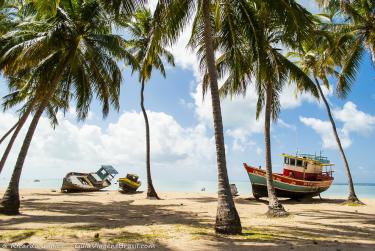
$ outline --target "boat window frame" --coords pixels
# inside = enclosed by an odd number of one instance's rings
[[[296,166],[301,167],[303,167],[303,161],[299,159],[296,159]]]
[[[289,161],[289,165],[294,166],[296,165],[296,159],[294,158],[290,158]],[[294,162],[294,164],[291,163]]]
[[[289,158],[288,157],[284,157],[284,164],[289,164]]]

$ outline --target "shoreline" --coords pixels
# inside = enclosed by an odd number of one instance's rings
[[[38,188],[32,187],[24,187],[20,188],[20,193],[24,192],[28,193],[30,191],[36,191],[34,192],[41,191],[46,192],[61,193],[60,190],[60,185],[58,188],[54,187],[42,187]],[[203,195],[216,196],[218,192],[208,191],[168,191],[161,189],[158,190],[162,193],[170,193],[193,194],[198,194]],[[322,199],[345,199],[347,198],[347,194],[332,194],[325,192],[321,194]],[[118,186],[117,185],[113,185],[111,189],[111,187],[103,189],[97,192],[92,192],[94,193],[113,192],[118,192],[119,188],[114,186]],[[244,198],[249,197],[247,198],[252,198],[253,196],[251,191],[246,193],[239,191],[239,196]],[[360,199],[371,200],[375,200],[375,194],[374,194],[370,196],[366,195],[362,196],[357,194],[359,198]],[[0,187],[0,195],[2,196],[6,189],[6,187]],[[145,192],[147,191],[141,189],[137,192]],[[288,200],[285,198],[278,198],[281,200]],[[316,196],[315,195],[314,199],[318,199],[320,197]],[[82,194],[86,194],[84,193],[79,193]]]
[[[147,200],[144,193],[127,195],[114,191],[66,194],[58,191],[54,192],[49,189],[21,189],[21,216],[0,216],[0,243],[27,243],[48,246],[56,243],[64,246],[64,250],[74,250],[75,243],[95,243],[116,245],[131,244],[155,244],[156,250],[216,250],[222,248],[230,250],[289,250],[293,249],[316,250],[375,250],[375,199],[362,199],[367,205],[355,207],[340,204],[344,200],[337,198],[316,199],[298,202],[290,200],[283,200],[284,206],[291,216],[279,219],[269,219],[264,214],[267,209],[267,200],[256,201],[248,196],[240,196],[235,198],[236,207],[240,215],[244,234],[233,236],[216,235],[213,230],[216,213],[216,194],[203,192],[159,192],[161,200]],[[54,250],[52,247],[44,250]],[[0,189],[1,194],[5,189]]]

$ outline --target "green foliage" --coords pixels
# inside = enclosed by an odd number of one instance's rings
[[[346,50],[346,54],[340,63],[341,71],[338,75],[337,92],[338,96],[342,98],[346,97],[350,91],[358,71],[360,63],[366,49],[370,52],[372,58],[372,62],[375,63],[375,22],[373,14],[375,10],[375,2],[370,0],[353,0],[349,1],[339,0],[332,1],[322,0],[315,0],[322,7],[323,7],[326,13],[335,13],[336,18],[334,21],[342,27],[341,31],[342,35],[352,37],[351,46]]]
[[[281,51],[280,47],[299,48],[301,39],[306,40],[312,29],[312,16],[296,3],[292,1],[281,3],[275,3],[275,1],[241,1],[238,6],[228,3],[219,14],[213,13],[220,16],[211,18],[220,25],[213,26],[217,34],[216,45],[218,51],[222,52],[217,61],[217,67],[220,77],[225,79],[224,83],[220,90],[221,96],[245,95],[249,85],[254,81],[258,93],[257,118],[264,107],[266,88],[272,89],[272,117],[276,120],[280,109],[279,95],[287,81],[296,82],[298,87],[317,95],[317,91],[314,84],[307,75],[286,58]],[[198,35],[191,40],[191,44],[195,46],[203,45],[201,39]],[[207,75],[204,80],[204,90],[207,90],[208,78]],[[195,29],[199,35],[199,27],[197,23]],[[205,55],[200,55],[203,60]]]
[[[9,85],[12,95],[6,97],[3,107],[7,108],[26,101],[26,104],[33,104],[32,100],[37,102],[48,91],[51,80],[55,74],[62,74],[62,79],[47,111],[53,123],[57,123],[56,113],[60,108],[64,112],[68,109],[70,101],[74,99],[76,106],[78,119],[86,119],[92,98],[96,97],[102,104],[103,117],[108,114],[110,106],[119,109],[119,101],[120,85],[122,77],[121,72],[117,64],[118,60],[125,59],[130,63],[134,62],[132,55],[127,51],[125,41],[121,36],[112,34],[112,23],[111,16],[98,1],[61,0],[55,3],[60,5],[55,8],[49,1],[38,1],[29,3],[27,16],[23,17],[13,29],[1,37],[0,42],[0,68],[2,72],[9,80]],[[56,72],[60,63],[69,56],[69,65],[61,72]],[[54,15],[44,13],[50,8],[55,9]]]
[[[44,18],[52,17],[56,15],[57,14],[57,10],[59,6],[60,2],[60,0],[27,0],[26,2],[33,5],[35,8],[39,17]]]
[[[288,53],[288,56],[298,60],[298,64],[304,72],[313,78],[321,81],[328,89],[331,87],[328,78],[337,78],[336,92],[339,97],[345,97],[350,90],[359,68],[359,64],[364,50],[363,45],[356,40],[352,33],[348,32],[348,26],[339,25],[329,22],[323,22],[319,21],[316,25],[316,30],[314,35],[310,41],[304,42],[300,51]]]
[[[127,47],[132,54],[136,62],[137,66],[136,70],[139,72],[139,78],[140,82],[144,82],[150,79],[154,68],[160,71],[160,72],[165,78],[166,72],[163,61],[165,61],[173,66],[175,65],[173,56],[163,45],[160,40],[159,41],[155,35],[155,31],[158,24],[155,22],[149,9],[141,8],[135,12],[132,18],[125,23],[125,26],[129,32],[131,37],[126,43]]]

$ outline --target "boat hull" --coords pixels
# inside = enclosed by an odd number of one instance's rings
[[[120,192],[127,193],[135,193],[140,186],[141,186],[141,182],[138,181],[138,182],[133,181],[127,178],[121,178],[117,181],[119,181],[119,184]]]
[[[278,174],[272,174],[276,195],[278,197],[293,198],[293,199],[314,197],[327,190],[331,185],[333,181],[333,177],[325,177],[320,180],[316,181],[300,180]],[[249,176],[252,186],[253,195],[255,198],[268,197],[266,178],[266,172],[263,170],[249,166],[244,164],[246,170]]]
[[[98,191],[111,185],[111,183],[106,180],[99,184],[93,184],[88,178],[89,174],[87,173],[82,173],[73,172],[69,173],[64,177],[61,189],[62,192],[72,193],[77,192],[91,192]]]

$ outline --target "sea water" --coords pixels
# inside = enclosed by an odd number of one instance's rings
[[[215,193],[217,190],[217,181],[212,181],[197,180],[192,181],[180,180],[170,180],[166,181],[154,180],[154,185],[158,191],[165,192],[198,192]],[[39,188],[59,190],[62,183],[62,179],[41,179],[37,181],[29,179],[22,179],[20,183],[20,188],[23,189],[40,189]],[[334,183],[327,191],[321,194],[321,196],[343,198],[347,196],[348,192],[348,185],[343,183]],[[359,183],[354,185],[359,198],[375,198],[375,183]],[[230,183],[236,185],[240,195],[247,196],[251,196],[251,186],[250,181],[241,181],[231,180]],[[0,188],[6,188],[9,180],[4,178],[0,178]],[[114,181],[112,186],[106,188],[109,190],[118,190],[118,184]],[[142,185],[139,190],[146,190],[146,181],[142,179]]]

